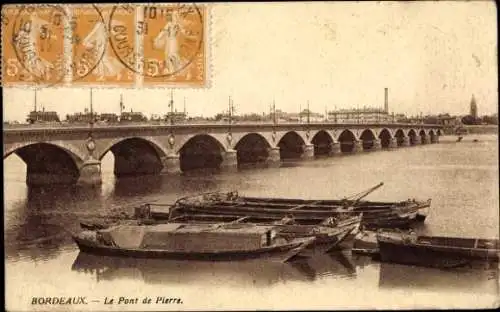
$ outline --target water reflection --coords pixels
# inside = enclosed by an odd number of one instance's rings
[[[121,178],[115,180],[113,196],[118,197],[129,197],[142,196],[162,190],[163,184],[169,182],[160,175],[144,175],[146,176]]]
[[[49,186],[31,186],[27,187],[27,199],[30,205],[39,205],[50,206],[56,202],[69,201],[94,200],[100,197],[101,191],[99,187],[90,186],[86,187],[79,185],[53,185]]]
[[[222,263],[199,263],[162,260],[133,260],[79,255],[70,271],[77,249],[67,231],[79,231],[79,220],[133,211],[132,207],[144,202],[172,203],[178,198],[192,194],[217,190],[237,190],[241,194],[249,196],[303,198],[342,198],[383,181],[386,186],[369,195],[371,200],[404,200],[409,197],[432,198],[432,208],[425,222],[416,232],[433,235],[494,238],[498,236],[498,163],[497,136],[480,139],[486,143],[452,143],[403,148],[388,152],[363,153],[301,162],[286,161],[281,168],[249,169],[220,173],[192,172],[176,176],[165,175],[115,180],[112,166],[103,175],[102,188],[88,188],[64,186],[45,188],[26,187],[21,167],[12,163],[7,168],[11,172],[4,174],[5,208],[5,248],[7,265],[23,271],[10,271],[9,283],[24,291],[26,296],[32,295],[34,286],[42,277],[47,285],[69,285],[68,290],[81,291],[74,286],[75,278],[90,276],[87,289],[94,289],[96,281],[126,279],[124,286],[136,287],[145,284],[181,284],[185,283],[207,285],[220,289],[222,285],[237,287],[269,286],[265,295],[275,299],[284,293],[281,285],[293,280],[299,282],[298,291],[306,296],[316,296],[322,291],[344,290],[354,297],[353,303],[365,299],[369,293],[376,302],[409,301],[408,292],[425,293],[428,288],[436,295],[458,293],[458,297],[474,300],[497,287],[498,267],[480,270],[466,268],[448,271],[375,262],[368,256],[337,254],[324,255],[288,264],[254,262]],[[331,302],[338,302],[339,297],[331,296]],[[105,282],[98,286],[107,287]]]
[[[356,278],[356,265],[352,261],[349,256],[341,252],[336,252],[332,253],[328,253],[314,256],[315,257],[297,260],[289,263],[304,275],[310,282],[330,276],[340,278]]]
[[[384,263],[380,263],[379,283],[379,287],[389,289],[400,288],[405,289],[410,288],[414,289],[419,288],[429,290],[471,292],[476,292],[480,291],[496,293],[498,288],[499,268],[497,263],[492,263],[476,262],[467,267],[450,269],[431,269],[422,267]]]
[[[191,283],[217,285],[223,284],[227,286],[236,287],[256,286],[265,287],[288,281],[311,281],[328,276],[346,277],[351,278],[355,277],[355,268],[350,264],[346,267],[348,260],[338,261],[344,256],[340,254],[322,255],[307,259],[303,259],[287,263],[283,263],[259,260],[224,262],[167,260],[161,259],[141,259],[100,256],[80,252],[74,262],[71,269],[77,272],[94,276],[98,282],[123,279],[139,279],[148,284],[187,284]]]
[[[38,260],[47,260],[56,257],[71,244],[67,232],[59,224],[67,223],[59,216],[55,216],[49,213],[47,214],[43,213],[43,206],[36,206],[36,208],[30,206],[24,201],[13,203],[13,212],[8,215],[7,225],[4,230],[5,239],[4,244],[5,258],[13,260],[25,259]],[[37,209],[33,211],[27,211],[30,209]]]

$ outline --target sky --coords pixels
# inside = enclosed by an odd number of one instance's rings
[[[210,86],[206,88],[191,89],[183,87],[173,89],[177,110],[182,110],[185,97],[188,116],[212,116],[228,108],[228,95],[232,97],[237,114],[268,112],[270,104],[275,101],[277,109],[293,113],[305,108],[309,100],[311,110],[317,112],[342,108],[383,107],[385,86],[389,89],[389,111],[409,115],[446,113],[461,115],[468,113],[471,97],[475,95],[480,115],[496,113],[498,106],[496,9],[493,1],[455,2],[357,2],[236,3],[213,4],[207,42]],[[148,115],[166,113],[171,88],[160,87],[144,89],[93,88],[94,111],[119,113],[119,100],[122,93],[126,108],[141,111]],[[38,103],[48,110],[56,110],[62,118],[67,114],[84,110],[90,103],[89,87],[44,88],[37,93]],[[34,91],[27,88],[3,88],[4,120],[24,120],[34,104]]]

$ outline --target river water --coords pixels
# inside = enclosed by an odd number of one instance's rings
[[[171,203],[180,196],[215,190],[237,190],[243,195],[330,199],[353,194],[382,182],[385,186],[370,195],[367,199],[380,200],[432,199],[431,210],[425,224],[418,231],[425,234],[470,237],[499,238],[498,139],[496,135],[474,135],[480,142],[472,142],[472,136],[457,144],[455,137],[441,137],[442,143],[299,162],[288,162],[280,168],[247,169],[236,172],[191,174],[182,176],[163,176],[115,181],[112,171],[112,156],[107,155],[103,161],[103,186],[97,189],[61,187],[56,190],[29,189],[25,184],[25,164],[15,155],[4,160],[6,291],[6,308],[10,311],[33,310],[100,310],[257,309],[284,309],[461,308],[491,307],[498,304],[498,265],[444,270],[381,263],[347,253],[327,255],[292,264],[278,264],[256,261],[225,263],[131,260],[95,257],[80,253],[66,231],[78,231],[78,218],[123,211],[130,212],[134,204],[154,200],[161,203]],[[32,297],[87,296],[88,305],[70,306],[54,306],[32,305]],[[182,304],[168,303],[156,297],[181,298]],[[130,299],[129,304],[116,304],[120,296]],[[141,304],[144,297],[152,297],[152,304]],[[111,298],[115,298],[114,304],[105,305]]]

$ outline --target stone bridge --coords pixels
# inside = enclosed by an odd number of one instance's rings
[[[101,160],[108,151],[112,152],[115,158],[114,173],[118,178],[123,176],[180,172],[201,168],[233,168],[246,163],[255,163],[278,164],[281,160],[290,158],[311,159],[319,155],[332,156],[342,153],[353,153],[384,148],[395,148],[420,144],[437,143],[442,132],[442,127],[438,125],[406,124],[342,124],[316,123],[312,124],[229,124],[193,125],[182,124],[176,125],[136,125],[61,127],[32,127],[4,129],[4,159],[14,152],[27,164],[27,185],[60,184],[101,184]]]

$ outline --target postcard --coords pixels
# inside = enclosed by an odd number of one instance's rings
[[[499,253],[498,86],[496,11],[493,1],[419,2],[338,2],[14,4],[2,5],[1,59],[2,65],[4,189],[5,309],[11,311],[335,310],[499,308]]]

